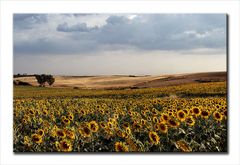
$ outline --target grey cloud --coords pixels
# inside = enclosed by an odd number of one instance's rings
[[[111,16],[105,21],[109,24],[114,25],[125,24],[129,22],[129,21],[126,17],[122,16]]]
[[[14,25],[14,29],[21,29],[19,30],[32,28],[36,25],[38,25],[42,23],[46,23],[48,22],[47,15],[45,14],[14,14],[13,19]]]
[[[146,21],[141,22],[141,17],[145,17],[145,15],[142,15],[138,18],[131,21],[127,21],[119,17],[112,17],[108,23],[101,29],[101,33],[97,34],[96,39],[101,43],[123,44],[130,45],[143,49],[152,50],[179,50],[184,49],[203,48],[205,47],[210,48],[225,47],[226,43],[226,26],[225,28],[226,21],[224,20],[225,15],[217,15],[210,17],[211,21],[208,20],[208,15],[201,15],[146,15]],[[173,36],[181,34],[186,31],[196,31],[195,36],[189,34],[175,40]],[[214,28],[221,28],[223,33],[211,33],[202,38],[196,36],[202,34],[202,36],[206,33],[214,29]],[[218,17],[224,17],[221,19]]]
[[[90,52],[90,50],[94,50],[97,49],[97,44],[92,41],[78,41],[76,42],[68,39],[64,40],[64,43],[61,39],[60,41],[56,40],[50,40],[47,38],[41,38],[41,39],[34,41],[26,41],[16,44],[14,44],[14,51],[15,55],[29,54],[32,55],[52,55],[71,54],[76,54]]]
[[[99,27],[92,27],[94,28],[87,27],[87,24],[85,23],[79,23],[72,26],[69,26],[68,23],[64,22],[63,24],[59,24],[57,28],[57,31],[64,32],[89,32],[95,30],[99,29],[97,28]]]
[[[115,15],[109,16],[106,20],[106,24],[102,26],[88,27],[87,23],[81,23],[77,21],[75,24],[66,22],[67,21],[61,22],[55,27],[55,32],[57,36],[62,36],[62,38],[55,38],[47,34],[38,39],[34,39],[22,42],[21,39],[14,43],[14,51],[19,54],[23,53],[28,54],[32,53],[53,54],[78,54],[106,49],[106,47],[113,47],[116,49],[121,49],[124,47],[131,47],[144,50],[188,50],[202,48],[224,49],[226,46],[226,14],[141,14],[132,20],[128,19],[127,15]],[[37,25],[43,23],[48,28],[47,20],[44,22],[46,15],[38,16],[16,15],[14,26],[23,28],[22,23],[18,20],[23,20],[24,24],[28,23],[35,27],[38,31]],[[77,14],[75,17],[81,18],[81,14]],[[98,17],[97,14],[92,16]]]

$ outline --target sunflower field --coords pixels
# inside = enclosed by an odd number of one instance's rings
[[[13,148],[14,152],[227,152],[227,93],[226,82],[215,82],[213,83],[201,83],[158,88],[136,89],[103,90],[54,88],[34,87],[26,87],[14,86],[13,121]]]

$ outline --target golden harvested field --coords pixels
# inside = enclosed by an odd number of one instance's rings
[[[127,87],[132,86],[136,84],[161,78],[160,76],[140,76],[136,77],[126,76],[55,76],[56,82],[53,87],[75,87],[96,89],[109,88],[116,88]],[[36,77],[20,77],[22,78],[17,78],[14,80],[20,80],[24,82],[27,82],[34,86],[38,86],[38,84],[35,78]]]
[[[169,75],[153,76],[148,75],[144,76],[126,75],[104,76],[55,76],[55,82],[53,87],[75,87],[87,89],[110,89],[129,88],[133,87],[138,88],[160,87],[165,86],[179,85],[195,83],[199,83],[199,81],[214,82],[219,82],[226,81],[227,76],[225,72],[209,72],[205,73],[182,74]],[[33,86],[39,86],[34,76],[30,77],[22,77],[14,78],[14,80],[19,80],[23,82],[26,82]]]
[[[113,89],[109,90],[97,89],[50,88],[26,86],[14,86],[14,152],[116,152],[219,152],[227,152],[227,94],[226,81],[221,82],[195,83],[155,88],[133,89]]]

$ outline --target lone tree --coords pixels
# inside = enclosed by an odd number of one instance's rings
[[[52,86],[55,81],[55,78],[51,75],[47,75],[47,79],[46,80],[49,85]]]
[[[42,74],[40,75],[35,75],[35,79],[36,77],[38,84],[39,82],[39,86],[44,87],[45,87],[46,82],[51,86],[55,82],[55,78],[51,75]]]

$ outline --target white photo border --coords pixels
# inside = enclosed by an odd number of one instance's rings
[[[236,0],[210,0],[206,1],[198,0],[189,1],[185,0],[157,1],[148,0],[142,1],[120,1],[116,0],[108,1],[73,1],[69,0],[63,1],[15,0],[9,1],[2,1],[0,11],[1,11],[0,28],[1,32],[0,49],[1,53],[0,62],[0,97],[1,95],[0,107],[0,164],[23,165],[28,165],[39,164],[43,165],[48,164],[67,165],[74,164],[97,164],[101,165],[126,164],[136,165],[153,164],[161,164],[168,165],[172,164],[187,165],[199,164],[200,165],[208,164],[223,165],[235,165],[240,164],[240,84],[240,52],[239,48],[240,44],[240,21],[239,17],[240,11],[240,1]],[[229,39],[228,64],[228,135],[228,154],[213,154],[209,153],[199,154],[176,154],[172,153],[164,154],[160,153],[146,154],[85,154],[81,153],[73,154],[13,154],[13,79],[13,13],[224,13],[228,14],[229,23],[228,28]]]

